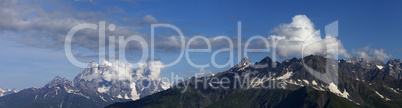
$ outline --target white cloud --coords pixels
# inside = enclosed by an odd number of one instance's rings
[[[196,76],[202,77],[203,76],[214,75],[214,73],[212,71],[204,69],[205,68],[201,68],[197,71],[190,70],[186,72],[192,75],[198,74],[200,74]]]
[[[212,71],[206,70],[203,68],[201,68],[198,72],[200,73],[213,74]]]
[[[350,56],[343,47],[341,41],[336,38],[336,36],[327,35],[325,38],[321,38],[320,31],[315,29],[314,25],[309,18],[305,15],[297,15],[292,18],[292,22],[288,24],[282,24],[277,27],[271,31],[276,34],[267,38],[270,40],[275,39],[280,40],[276,48],[277,54],[281,57],[287,57],[302,56],[303,43],[305,47],[303,54],[304,56],[312,54],[317,55],[324,55],[328,53],[342,55],[346,57],[350,57]]]
[[[379,60],[383,61],[384,60],[389,58],[393,56],[390,54],[386,54],[384,50],[385,49],[373,49],[368,46],[358,49],[353,49],[352,52],[355,56],[362,58],[368,61]]]
[[[88,69],[84,70],[88,72],[84,73],[88,73],[81,77],[82,78],[88,80],[101,80],[101,79],[112,82],[120,80],[136,80],[144,78],[149,78],[153,80],[158,80],[161,72],[164,68],[164,64],[160,61],[153,61],[155,62],[148,61],[147,63],[143,63],[139,64],[136,68],[132,65],[129,63],[125,63],[118,61],[112,62],[104,61],[99,64],[93,62],[88,65]]]
[[[136,75],[139,77],[145,77],[156,80],[159,79],[161,71],[165,68],[165,65],[160,61],[148,61],[145,63],[141,63],[136,70]]]
[[[320,31],[314,29],[314,25],[307,16],[303,15],[297,15],[292,18],[292,22],[288,24],[282,24],[278,27],[272,30],[272,31],[280,36],[282,36],[289,40],[294,41],[303,41],[310,37],[313,37],[313,39],[317,39],[317,36],[319,36]]]
[[[159,79],[160,74],[161,70],[165,67],[163,63],[160,61],[152,61],[154,62],[149,62],[149,67],[148,67],[150,72],[148,76],[149,78],[154,79],[154,80]]]
[[[82,78],[88,80],[99,80],[103,79],[104,80],[109,81],[126,80],[131,80],[133,75],[133,69],[132,65],[116,61],[113,63],[107,61],[103,61],[99,64],[95,63],[96,62],[92,62],[88,65],[88,69],[84,70],[87,72],[85,72],[86,74],[80,78]]]
[[[151,23],[157,23],[157,19],[151,15],[147,15],[142,19],[146,22]]]

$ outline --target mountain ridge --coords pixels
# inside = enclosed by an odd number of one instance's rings
[[[130,66],[119,62],[111,63],[107,61],[103,61],[99,64],[93,61],[88,64],[86,69],[77,75],[73,81],[71,81],[63,77],[56,76],[50,81],[42,87],[30,88],[24,89],[17,93],[11,94],[0,98],[0,108],[8,108],[25,107],[29,108],[34,107],[60,107],[83,108],[91,107],[92,108],[102,107],[115,102],[123,102],[131,100],[135,100],[159,91],[166,89],[167,83],[155,83],[157,82],[162,82],[158,80],[149,80],[151,81],[146,83],[151,86],[147,88],[139,86],[144,82],[134,81],[130,79],[120,79],[119,74],[120,72],[131,73],[135,73],[140,70],[132,70]],[[106,76],[118,76],[112,78]]]
[[[332,60],[332,63],[339,63],[339,69],[338,73],[332,73],[335,71],[326,71],[326,66],[325,64],[327,60],[325,57],[315,55],[311,55],[303,58],[307,66],[312,67],[320,73],[313,73],[316,74],[322,74],[328,72],[336,76],[339,81],[338,85],[332,84],[327,84],[317,78],[311,73],[303,67],[301,57],[300,59],[294,58],[282,61],[283,62],[274,62],[268,57],[267,57],[251,66],[246,67],[240,70],[231,68],[230,70],[218,73],[214,76],[211,76],[205,79],[211,79],[215,77],[219,78],[226,77],[232,78],[236,75],[248,75],[252,78],[259,78],[265,75],[273,74],[273,76],[261,83],[251,82],[250,85],[255,86],[259,86],[270,83],[267,81],[285,81],[284,85],[279,88],[284,90],[278,94],[290,90],[290,92],[295,92],[304,87],[310,87],[316,92],[323,91],[327,91],[337,97],[337,102],[345,102],[354,107],[362,106],[369,107],[398,107],[402,106],[400,103],[402,98],[400,94],[401,90],[401,79],[398,79],[388,74],[374,65],[365,65],[362,63],[357,62],[353,63],[345,60]],[[250,89],[233,89],[234,85],[227,89],[220,88],[216,89],[211,89],[211,87],[215,85],[213,84],[206,88],[194,88],[196,78],[192,77],[189,81],[190,87],[182,94],[178,93],[174,93],[174,91],[183,90],[178,88],[171,88],[165,91],[148,96],[135,101],[131,101],[122,103],[116,103],[108,106],[108,108],[117,108],[135,106],[149,107],[153,106],[164,107],[207,107],[216,106],[216,101],[217,102],[227,100],[230,96],[234,95],[236,100],[242,99],[240,97],[251,96],[250,94],[238,93]],[[329,106],[325,101],[320,103],[312,104],[303,104],[298,107],[314,107],[315,105],[322,106]],[[263,104],[253,103],[262,107],[274,107],[272,106],[265,106],[268,104]],[[168,100],[177,98],[179,99],[178,103],[170,101]],[[321,96],[319,95],[313,95],[313,99]],[[332,103],[332,107],[338,107],[340,106]],[[274,101],[278,105],[283,101]],[[238,107],[250,107],[234,104]],[[191,96],[183,99],[187,100],[180,99],[184,96]],[[306,99],[311,96],[303,97],[300,99]],[[148,104],[141,104],[141,102],[148,102]],[[217,105],[219,106],[228,103],[222,103]],[[264,99],[270,100],[270,98],[266,97]],[[292,99],[297,97],[287,97]],[[277,97],[277,95],[272,95],[273,97]],[[327,102],[331,99],[327,98]],[[168,104],[170,103],[176,103],[178,104]],[[276,66],[271,65],[276,63]],[[169,96],[169,99],[164,98]],[[263,68],[260,66],[266,66]],[[254,95],[258,97],[259,95]],[[154,101],[158,103],[153,103]]]

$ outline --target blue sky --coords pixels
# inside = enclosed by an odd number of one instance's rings
[[[401,59],[402,47],[399,43],[402,39],[401,21],[402,17],[401,1],[390,1],[386,2],[376,1],[303,1],[299,0],[291,1],[267,1],[263,0],[255,1],[189,1],[179,0],[169,1],[165,0],[119,1],[61,1],[57,2],[49,1],[32,2],[28,1],[1,1],[2,8],[0,12],[1,19],[0,24],[0,57],[0,88],[23,88],[43,86],[55,76],[58,75],[71,80],[84,69],[73,66],[67,59],[64,53],[63,40],[68,31],[75,25],[82,23],[97,23],[104,20],[107,24],[114,23],[119,31],[106,34],[127,36],[135,34],[146,36],[150,34],[150,25],[157,23],[171,24],[181,29],[186,37],[191,37],[195,35],[201,35],[211,38],[221,35],[232,37],[237,37],[237,22],[242,21],[242,38],[249,38],[256,35],[267,37],[278,34],[274,29],[282,25],[290,24],[296,15],[303,15],[314,24],[315,30],[321,30],[321,37],[324,38],[324,30],[325,26],[335,21],[339,21],[339,34],[338,38],[348,54],[359,57],[363,53],[368,54],[372,57],[378,57],[374,51],[382,52],[381,60],[396,59]],[[83,55],[79,60],[87,63],[93,59],[98,60],[93,42],[93,37],[80,37],[75,51]],[[171,71],[184,76],[192,76],[201,69],[189,66],[187,60],[183,59],[175,66],[162,69],[161,76],[169,76]],[[180,54],[162,45],[161,49],[170,51],[157,51],[156,56],[165,64],[171,62]],[[210,59],[212,53],[195,53],[189,57],[197,64],[211,64]],[[161,40],[177,34],[168,29],[158,29],[157,35]],[[251,61],[256,62],[269,55],[260,53],[248,55]],[[216,62],[222,64],[228,61],[228,53],[220,53]],[[231,67],[219,68],[211,66],[203,69],[216,73]],[[139,58],[138,53],[135,49],[130,56],[135,59]],[[238,62],[235,55],[234,65]]]

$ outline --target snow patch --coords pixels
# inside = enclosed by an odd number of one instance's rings
[[[132,100],[136,100],[140,98],[140,97],[136,90],[136,85],[133,81],[130,86],[131,90],[131,98]]]
[[[103,101],[107,102],[101,95],[100,97]]]
[[[303,82],[307,84],[310,84],[308,83],[310,82],[305,79],[303,79]]]
[[[210,87],[212,87],[214,86],[210,83],[208,83]]]
[[[342,93],[335,84],[331,82],[328,86],[329,90],[334,93],[340,96],[348,99],[349,94],[344,88],[344,92]]]
[[[124,99],[130,99],[127,94],[125,94]]]
[[[120,94],[116,97],[122,99],[123,98]]]
[[[382,69],[383,67],[384,66],[377,65],[376,64],[377,68]]]
[[[314,79],[312,82],[313,85],[317,85],[316,81]]]
[[[398,92],[394,89],[389,87],[389,89],[390,89],[394,92],[398,94],[400,93]]]
[[[388,101],[392,100],[390,99],[386,97],[385,97],[376,91],[375,92],[376,94],[387,101]]]
[[[279,80],[284,79],[288,79],[292,76],[293,76],[294,73],[291,71],[292,72],[288,72],[285,74],[274,79]]]
[[[384,98],[384,96],[380,94],[376,91],[375,92],[376,94],[382,98]]]
[[[321,91],[325,91],[323,88],[319,87],[312,87],[315,89]]]
[[[77,90],[75,90],[67,88],[64,86],[64,88],[67,93],[78,94],[79,91]]]
[[[103,85],[104,86],[100,87],[97,89],[99,93],[104,93],[108,91],[109,91],[110,87],[106,87]]]
[[[167,83],[162,81],[161,83],[162,83],[161,87],[165,90],[168,90],[166,89],[170,88],[170,84]]]
[[[299,84],[295,81],[294,81],[291,79],[288,81],[285,82],[287,83],[300,86],[304,86],[305,85]]]
[[[384,99],[387,101],[391,101],[391,99],[387,98]]]

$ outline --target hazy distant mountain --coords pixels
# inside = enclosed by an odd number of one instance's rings
[[[190,86],[182,93],[184,89],[175,87],[169,89],[140,99],[135,101],[120,103],[116,103],[107,107],[112,108],[141,107],[236,107],[342,107],[358,107],[362,106],[367,107],[402,107],[402,80],[391,73],[400,73],[397,67],[388,70],[390,62],[386,64],[375,61],[368,61],[354,57],[350,60],[335,60],[327,61],[326,57],[310,55],[312,56],[307,56],[302,59],[293,58],[279,62],[274,62],[268,57],[254,64],[250,64],[247,58],[235,66],[227,71],[222,72],[212,76],[201,78],[193,78],[177,85],[189,84]],[[273,76],[263,80],[249,80],[248,84],[252,87],[259,87],[268,86],[273,82],[279,83],[284,80],[284,83],[278,88],[262,89],[264,88],[237,88],[242,82],[236,84],[234,80],[235,75],[240,75],[241,81],[248,81],[245,76],[250,76],[251,79],[258,78],[269,75]],[[219,84],[210,83],[205,86],[195,88],[196,83],[201,85],[201,82],[195,82],[195,79],[207,79],[207,82],[214,78],[230,78],[230,84],[219,83],[230,87],[225,89],[221,87],[215,89],[211,88]],[[313,74],[323,74],[329,72],[328,76],[321,76],[324,78],[338,80],[338,84],[330,83],[325,83],[306,70],[303,65],[303,60],[305,64],[318,72]],[[326,71],[332,68],[339,67],[338,71]],[[392,64],[394,67],[398,62]]]
[[[139,77],[137,72],[141,70],[133,70],[131,66],[124,67],[125,64],[117,62],[111,63],[104,61],[99,64],[92,62],[90,63],[87,68],[75,77],[74,81],[70,81],[64,78],[57,76],[51,81],[43,87],[31,88],[25,89],[17,93],[5,96],[0,98],[0,107],[3,108],[40,108],[47,107],[52,108],[52,107],[75,108],[99,108],[117,102],[123,102],[131,100],[135,100],[159,91],[169,88],[169,85],[164,82],[157,80],[151,80],[148,82],[142,82],[135,80],[131,80],[132,77]],[[122,77],[115,77],[121,72],[129,73],[133,75],[126,78]],[[141,78],[146,78],[148,73],[142,72]],[[143,87],[140,83],[149,86],[148,88]]]
[[[0,97],[14,93],[16,93],[20,91],[17,89],[4,89],[0,88]]]

